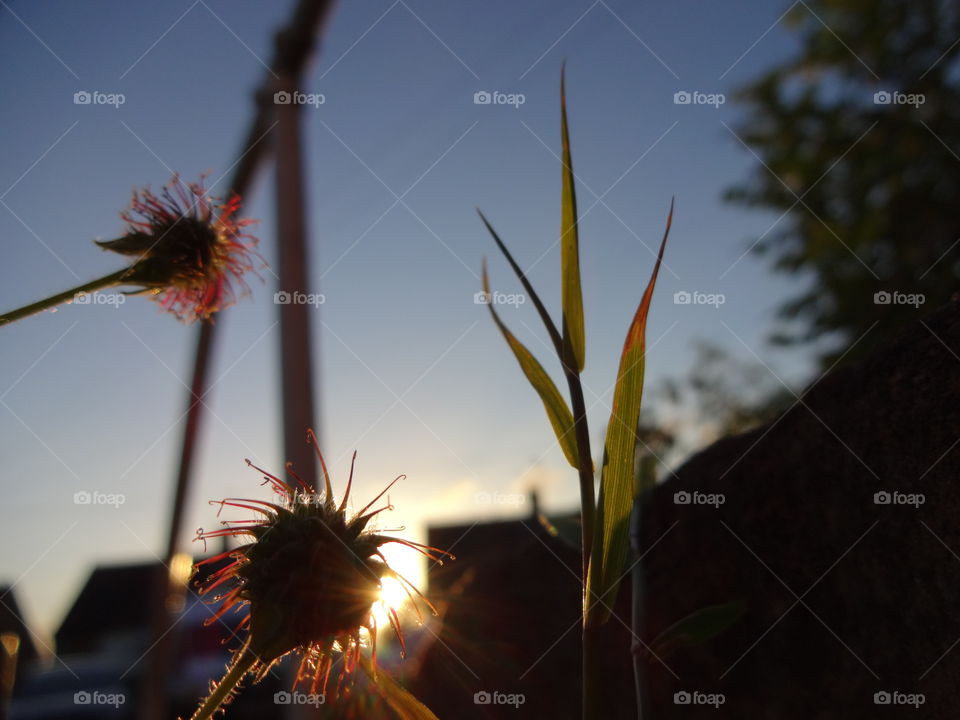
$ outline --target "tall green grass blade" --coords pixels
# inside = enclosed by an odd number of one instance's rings
[[[578,223],[574,177],[570,149],[565,90],[565,66],[561,73],[561,101],[562,171],[561,220],[560,230],[563,328],[563,337],[572,355],[567,361],[579,371],[585,367],[585,334],[579,258]]]
[[[588,578],[586,601],[587,605],[586,620],[587,625],[601,624],[607,621],[621,579],[629,545],[629,520],[634,500],[635,481],[634,464],[644,376],[646,321],[672,220],[673,208],[672,204],[653,272],[626,336],[614,391],[612,411],[607,429],[593,547]]]

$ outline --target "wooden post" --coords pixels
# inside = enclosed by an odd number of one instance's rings
[[[276,77],[297,80],[313,48],[313,39],[320,29],[332,4],[331,0],[300,0],[287,29],[280,32],[270,75],[257,95],[258,109],[245,140],[227,195],[235,193],[246,199],[257,171],[273,148],[278,154],[278,204],[281,287],[306,287],[306,242],[303,217],[302,178],[298,119],[294,119],[295,132],[292,136],[272,126],[275,119],[282,128],[291,125],[290,119],[275,118],[273,95]],[[151,620],[153,644],[146,657],[147,669],[142,686],[138,717],[142,720],[168,720],[167,688],[177,662],[174,654],[173,609],[183,607],[184,585],[171,576],[171,568],[180,545],[183,513],[188,498],[203,415],[201,399],[207,391],[209,367],[218,325],[205,321],[200,324],[180,461],[172,508],[165,559],[154,579],[151,608]],[[305,318],[284,321],[281,315],[285,451],[294,446],[291,423],[297,420],[304,423],[299,432],[300,445],[306,449],[305,428],[314,424],[312,396],[309,332]],[[296,397],[296,378],[307,377],[307,403],[295,403],[295,417],[288,412],[288,374],[290,384],[289,395]],[[303,479],[315,482],[312,454],[306,462],[289,453],[286,458],[295,461]],[[294,333],[302,331],[302,344],[297,344]],[[296,238],[289,250],[284,237]],[[297,198],[293,206],[285,198]],[[287,141],[276,139],[287,134]],[[284,264],[294,268],[285,272]],[[281,164],[280,155],[288,157]],[[303,281],[297,275],[299,267]]]

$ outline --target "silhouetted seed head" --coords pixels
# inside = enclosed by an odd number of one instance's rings
[[[208,196],[201,182],[186,184],[175,175],[157,196],[149,188],[134,190],[131,206],[120,215],[128,225],[128,232],[118,239],[97,242],[103,248],[137,258],[124,279],[128,283],[143,286],[143,291],[150,292],[163,308],[185,321],[209,317],[214,313],[234,303],[238,294],[249,290],[243,278],[248,271],[255,271],[254,261],[259,257],[252,251],[257,239],[243,230],[256,220],[235,218],[240,206],[240,197],[235,195],[225,203]]]
[[[414,548],[437,563],[451,554],[400,538],[379,534],[366,528],[372,517],[392,507],[388,504],[370,512],[370,508],[403,476],[398,476],[370,503],[348,520],[347,507],[356,452],[343,500],[337,505],[324,461],[317,449],[326,487],[320,492],[307,485],[287,466],[296,484],[290,484],[253,465],[278,496],[278,502],[229,498],[216,504],[249,510],[259,514],[258,519],[223,523],[225,527],[211,532],[198,531],[197,540],[231,535],[251,540],[237,548],[200,562],[198,566],[230,558],[233,562],[211,574],[201,592],[221,591],[210,600],[222,604],[208,623],[219,619],[232,609],[249,609],[236,629],[247,628],[246,648],[258,658],[255,675],[260,680],[274,662],[291,651],[301,654],[301,664],[295,680],[311,679],[311,693],[326,687],[336,653],[344,654],[343,672],[353,672],[363,641],[360,630],[367,629],[375,653],[376,626],[371,607],[379,601],[382,577],[395,577],[433,610],[433,606],[405,579],[389,567],[380,547],[391,542]],[[386,609],[391,624],[403,648],[403,637],[395,609]],[[316,448],[316,439],[311,431],[307,438]]]

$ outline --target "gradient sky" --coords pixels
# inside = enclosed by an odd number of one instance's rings
[[[797,48],[779,20],[787,4],[753,0],[733,3],[552,0],[429,3],[424,0],[369,0],[339,4],[303,90],[324,95],[324,104],[303,110],[312,244],[311,283],[327,300],[313,316],[321,437],[341,488],[352,450],[359,450],[356,501],[372,496],[400,472],[408,477],[390,493],[396,509],[386,521],[421,537],[426,525],[528,513],[527,507],[477,503],[477,492],[518,493],[536,485],[547,508],[573,508],[578,496],[575,474],[565,465],[540,405],[482,306],[475,305],[481,259],[488,256],[495,288],[515,293],[517,285],[474,213],[483,208],[552,309],[558,309],[559,141],[558,83],[561,61],[567,59],[569,115],[581,213],[581,251],[588,345],[585,384],[593,436],[605,427],[620,345],[650,271],[672,195],[678,200],[675,221],[648,328],[647,386],[689,368],[695,340],[709,339],[750,360],[754,351],[789,382],[801,381],[813,367],[808,353],[774,354],[763,342],[774,326],[773,309],[802,282],[771,274],[762,260],[743,255],[752,239],[770,229],[777,216],[723,204],[722,190],[747,176],[758,163],[732,133],[744,111],[732,101],[733,90]],[[212,183],[228,173],[254,109],[252,93],[265,76],[274,34],[293,1],[0,2],[0,78],[2,82],[0,190],[0,307],[7,310],[121,267],[121,262],[90,243],[124,231],[118,215],[134,186],[164,184],[175,169],[189,180],[208,170]],[[148,559],[162,552],[196,332],[137,297],[120,306],[68,306],[0,330],[0,441],[5,493],[0,509],[1,581],[13,583],[31,628],[50,635],[94,564]],[[222,315],[197,475],[185,524],[184,548],[196,528],[216,522],[208,498],[266,494],[243,458],[280,470],[278,336],[273,274],[266,269],[248,297]],[[247,201],[267,261],[276,257],[271,171],[267,171]],[[552,371],[557,372],[532,306],[501,307],[502,317]],[[725,294],[723,307],[676,305],[672,294],[682,290]],[[728,102],[720,107],[674,104],[674,92],[725,93]],[[124,93],[122,107],[75,105],[74,92]],[[79,490],[124,494],[121,507],[75,505]],[[524,94],[520,107],[474,104],[477,91]]]

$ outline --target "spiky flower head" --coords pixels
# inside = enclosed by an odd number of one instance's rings
[[[208,317],[235,302],[238,295],[249,291],[243,276],[253,270],[258,257],[253,250],[257,239],[243,230],[257,221],[235,218],[241,203],[239,196],[234,195],[224,202],[218,198],[209,196],[203,185],[204,177],[197,183],[184,183],[176,174],[158,196],[148,188],[134,190],[131,204],[120,216],[128,225],[127,233],[117,239],[97,242],[103,248],[137,258],[124,277],[124,283],[143,286],[143,292],[150,292],[161,306],[185,322]]]
[[[294,684],[310,679],[310,692],[325,691],[335,657],[341,654],[344,658],[342,680],[359,662],[364,628],[371,639],[375,663],[376,624],[372,610],[379,597],[383,577],[397,577],[409,594],[411,589],[433,611],[433,607],[413,585],[389,567],[380,547],[392,542],[414,548],[439,564],[448,553],[397,537],[380,534],[367,528],[372,518],[392,505],[370,510],[403,475],[394,479],[374,500],[348,519],[347,510],[356,452],[351,463],[350,477],[342,501],[337,505],[323,458],[317,450],[326,485],[322,493],[307,485],[287,466],[294,483],[288,483],[255,466],[279,498],[277,502],[228,498],[217,504],[258,512],[259,518],[238,522],[224,522],[222,528],[210,532],[198,531],[197,540],[231,535],[249,540],[240,547],[202,561],[199,565],[230,559],[231,563],[211,574],[201,592],[220,591],[210,601],[222,603],[208,623],[223,617],[231,608],[248,610],[236,629],[247,628],[243,650],[256,658],[251,670],[259,681],[274,662],[291,652],[299,653],[301,660]],[[403,637],[396,611],[388,607],[388,617],[403,649]],[[315,436],[310,431],[307,440],[317,447]]]

